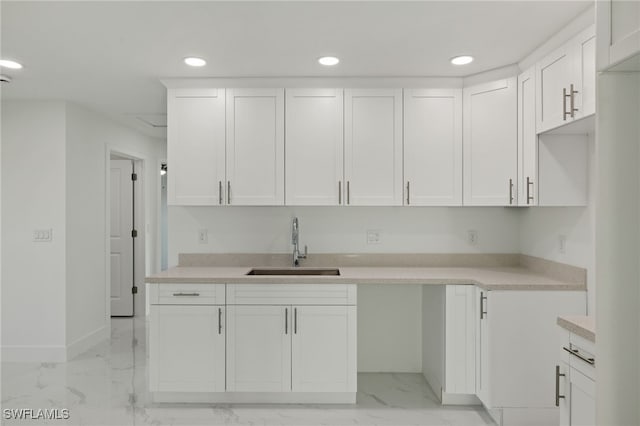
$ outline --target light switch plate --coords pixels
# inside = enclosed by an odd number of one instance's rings
[[[380,235],[380,231],[378,230],[367,230],[366,233],[367,240],[367,244],[379,244],[381,240]]]
[[[48,229],[37,229],[33,231],[33,241],[36,242],[51,242],[52,240],[52,229],[50,228]]]

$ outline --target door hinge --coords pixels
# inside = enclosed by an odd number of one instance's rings
[[[136,173],[132,173],[131,178],[132,181],[137,181],[137,175]]]
[[[131,231],[131,234],[132,238],[137,238],[138,235],[137,230],[136,231],[135,229]]]
[[[138,288],[137,286],[133,286],[132,289],[132,294],[137,294],[138,292]]]

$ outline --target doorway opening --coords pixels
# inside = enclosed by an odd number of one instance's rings
[[[109,236],[108,295],[109,312],[111,317],[132,317],[136,315],[136,305],[140,304],[136,297],[144,279],[145,267],[144,214],[144,203],[142,175],[143,160],[123,153],[111,151],[109,155],[107,210],[110,218],[107,223]]]

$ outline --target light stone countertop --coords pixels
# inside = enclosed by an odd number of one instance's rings
[[[557,320],[558,325],[572,333],[582,337],[590,341],[595,343],[596,336],[595,335],[595,319],[591,316],[586,316],[568,315],[566,316],[559,316]]]
[[[476,285],[487,290],[553,290],[586,291],[586,284],[582,282],[574,282],[557,279],[522,266],[490,267],[379,267],[373,266],[363,267],[339,266],[340,276],[249,276],[245,275],[253,268],[245,266],[226,267],[222,266],[178,266],[145,278],[147,283],[217,283],[240,284],[250,283],[273,284],[313,284],[346,283],[365,285],[385,284],[400,285],[405,284],[450,285]]]

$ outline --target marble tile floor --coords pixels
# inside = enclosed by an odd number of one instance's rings
[[[150,402],[147,394],[146,347],[145,319],[113,318],[111,339],[66,363],[2,363],[1,425],[99,425],[112,426],[157,425],[292,425],[300,426],[325,425],[385,425],[389,426],[430,425],[493,425],[492,420],[481,407],[441,407],[420,374],[386,373],[359,373],[357,405],[315,405],[311,404],[291,405],[258,404],[252,405],[172,404],[155,404]],[[69,418],[65,420],[18,420],[5,418],[3,410],[16,408],[51,409],[69,409]]]

